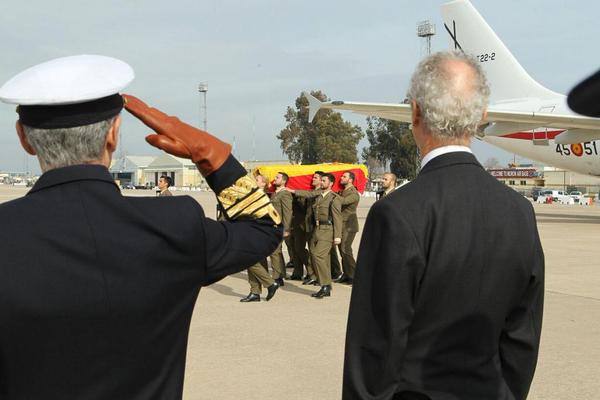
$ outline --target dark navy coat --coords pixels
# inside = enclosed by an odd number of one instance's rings
[[[123,197],[106,168],[101,166],[81,165],[46,171],[26,196],[0,205],[0,400],[47,399],[181,399],[188,331],[194,305],[200,289],[230,274],[243,270],[269,255],[281,241],[281,229],[266,221],[219,222],[206,218],[200,205],[189,196],[159,197]],[[223,167],[208,178],[213,188],[222,188],[230,185],[246,171],[231,156]]]
[[[437,400],[526,399],[536,365],[541,330],[544,284],[544,259],[532,206],[524,197],[499,182],[483,169],[471,153],[455,152],[438,156],[426,164],[416,179],[375,203],[369,212],[363,232],[351,301],[346,342],[343,400],[433,399]]]

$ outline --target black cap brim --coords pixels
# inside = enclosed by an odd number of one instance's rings
[[[599,71],[578,84],[572,89],[568,95],[567,100],[568,106],[577,113],[592,117],[600,117],[600,69]]]
[[[124,102],[123,98],[119,93],[98,99],[80,103],[64,105],[20,105],[17,109],[19,116],[19,120],[22,124],[33,128],[52,129],[68,128],[87,125],[109,119],[119,114],[124,106]]]

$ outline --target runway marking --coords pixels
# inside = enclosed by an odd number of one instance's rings
[[[542,218],[538,218],[536,223],[549,224],[553,224],[551,223],[560,224],[600,224],[600,220],[596,220],[574,219],[564,219]]]
[[[558,294],[566,296],[581,298],[591,300],[600,302],[600,298],[598,298],[587,296],[579,295],[568,293],[561,292],[552,290],[545,290],[545,292],[554,294]]]
[[[536,213],[536,216],[555,218],[572,218],[570,219],[576,218],[590,220],[599,220],[600,222],[600,216],[591,215],[571,214],[564,214],[542,213]]]

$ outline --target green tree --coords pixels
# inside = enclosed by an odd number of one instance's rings
[[[357,145],[364,135],[360,127],[343,120],[340,113],[324,109],[319,111],[312,122],[308,122],[308,100],[301,94],[295,101],[295,108],[288,107],[284,117],[287,123],[285,128],[281,130],[277,137],[281,142],[281,148],[288,157],[290,161],[299,163],[308,164],[327,162],[341,162],[354,163],[358,162]],[[314,91],[310,93],[321,101],[328,101],[327,96],[320,91]]]
[[[363,149],[362,156],[363,160],[376,159],[386,165],[389,163],[391,171],[399,177],[414,179],[417,173],[417,148],[415,143],[408,123],[390,120],[374,117],[368,117],[366,133],[369,142],[369,146]]]

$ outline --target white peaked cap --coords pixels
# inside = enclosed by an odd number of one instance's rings
[[[6,103],[24,105],[61,105],[81,103],[101,98],[118,93],[134,80],[134,71],[127,63],[114,58],[97,55],[78,55],[54,59],[34,66],[13,77],[0,88],[0,100]]]

